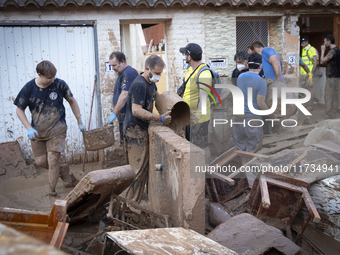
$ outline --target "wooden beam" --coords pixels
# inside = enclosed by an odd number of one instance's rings
[[[228,177],[222,174],[214,172],[211,172],[210,174],[215,177],[220,179],[228,184],[232,186],[235,185],[235,181],[228,176]]]
[[[241,171],[241,167],[239,168],[235,171],[236,172],[231,173],[228,177],[232,179],[233,178],[238,175]],[[242,168],[246,167],[246,166],[250,165],[254,162],[258,160],[258,159],[259,158],[255,157],[242,166]]]
[[[311,217],[310,213],[309,213],[306,218],[304,222],[302,227],[301,228],[300,233],[299,231],[298,235],[295,240],[295,244],[297,244],[297,243],[303,234],[303,233],[305,230],[311,218]]]
[[[213,178],[206,178],[205,181],[206,186],[207,190],[209,196],[211,201],[214,202],[220,203],[219,202],[219,197],[217,193],[215,184]]]
[[[333,35],[335,39],[335,45],[337,45],[339,47],[340,34],[339,29],[340,23],[339,25],[340,19],[339,15],[338,17],[337,15],[335,18],[334,16],[333,23]]]
[[[305,151],[305,152],[289,164],[286,166],[290,169],[293,167],[303,159],[307,156],[307,154],[308,150]]]
[[[271,205],[269,195],[267,183],[266,178],[265,176],[261,175],[259,181],[261,193],[261,197],[262,205],[265,209],[268,209],[270,206]]]
[[[268,162],[271,161],[271,156],[255,153],[254,153],[243,151],[238,150],[237,153],[243,155],[254,157],[257,157],[259,160]]]
[[[304,130],[296,133],[291,133],[290,135],[286,136],[277,136],[271,137],[267,139],[263,139],[263,146],[265,146],[274,143],[284,141],[291,139],[295,139],[301,137],[301,136],[305,136],[309,134],[311,130]]]
[[[303,193],[302,196],[311,216],[313,220],[313,222],[318,223],[321,221],[321,218],[313,202],[307,189],[305,188],[301,188],[303,189]]]

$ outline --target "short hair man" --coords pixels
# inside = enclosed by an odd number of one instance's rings
[[[31,144],[36,164],[44,168],[49,169],[49,186],[50,188],[49,195],[56,196],[56,187],[59,176],[63,179],[65,185],[69,186],[76,185],[72,179],[68,171],[68,165],[60,166],[60,155],[64,150],[67,127],[65,117],[65,108],[63,104],[63,97],[67,100],[71,107],[72,111],[76,118],[81,131],[85,131],[85,127],[81,120],[80,110],[78,104],[66,82],[55,77],[57,70],[50,61],[44,60],[35,67],[39,77],[30,81],[21,89],[14,102],[17,107],[16,112],[19,119],[28,131],[28,136],[31,140]],[[32,120],[30,124],[25,114],[25,109],[28,106],[32,115]]]
[[[231,80],[234,85],[237,85],[237,79],[241,73],[243,73],[249,71],[248,64],[248,60],[249,54],[245,51],[240,51],[236,53],[234,57],[234,61],[236,62],[236,67],[233,71],[231,78],[232,78]]]
[[[152,55],[147,58],[145,64],[145,69],[143,74],[138,76],[132,83],[127,97],[126,114],[123,127],[128,155],[129,162],[136,174],[136,176],[127,193],[127,198],[131,199],[138,202],[141,200],[144,192],[144,188],[146,188],[149,168],[149,144],[148,127],[150,121],[156,121],[163,122],[164,125],[168,125],[171,121],[171,117],[169,112],[162,115],[159,115],[152,113],[154,100],[156,100],[159,95],[156,84],[160,80],[165,64],[163,60],[158,55]]]
[[[123,124],[125,116],[126,110],[126,105],[127,97],[130,86],[135,78],[138,76],[137,70],[128,65],[127,66],[125,54],[121,52],[112,52],[109,58],[109,62],[112,68],[118,75],[114,88],[112,103],[113,101],[113,107],[114,107],[111,115],[108,120],[108,124],[111,124],[118,115],[119,128],[121,145],[124,141],[123,136]]]
[[[303,88],[307,89],[311,94],[311,99],[306,104],[307,109],[311,110],[313,108],[314,100],[314,93],[312,81],[312,77],[314,76],[318,63],[317,56],[317,52],[315,48],[309,44],[309,40],[307,36],[304,36],[301,40],[302,51],[301,58],[305,65],[306,64],[309,70],[308,74],[304,69],[302,65],[301,67],[300,74],[300,86]]]
[[[321,47],[321,51],[320,64],[327,64],[326,73],[327,78],[326,82],[325,93],[326,111],[324,117],[326,118],[335,117],[336,112],[339,107],[338,97],[340,82],[339,83],[340,77],[340,52],[339,48],[335,44],[335,39],[333,35],[328,35],[324,37],[324,43]],[[330,50],[325,57],[325,48],[330,48]]]
[[[241,117],[234,117],[233,122],[233,135],[234,143],[236,147],[243,151],[250,151],[254,152],[260,149],[262,140],[262,127],[257,127],[261,125],[261,117],[256,116],[249,110],[247,102],[248,102],[248,88],[252,88],[252,103],[254,108],[258,110],[267,110],[268,108],[265,102],[266,95],[267,89],[267,85],[264,79],[260,77],[259,73],[262,67],[262,56],[256,53],[252,53],[254,54],[250,54],[248,61],[249,71],[244,73],[240,75],[237,81],[237,87],[241,89],[244,95],[244,99],[246,103],[244,105],[244,109],[245,115]],[[252,119],[258,119],[258,123],[255,121],[253,121],[252,126],[248,125],[248,121]],[[236,122],[239,124],[234,124]]]
[[[259,41],[255,41],[251,46],[252,53],[253,52],[262,55],[262,66],[265,78],[270,79],[274,81],[283,81],[280,59],[276,51],[272,48],[268,47],[264,47],[264,45]]]
[[[208,161],[210,157],[210,151],[208,145],[208,129],[210,118],[210,101],[207,97],[206,110],[206,115],[202,114],[201,109],[201,104],[202,100],[200,100],[206,92],[199,88],[205,87],[203,88],[209,91],[209,89],[201,84],[212,85],[212,75],[209,70],[205,70],[200,73],[198,81],[200,84],[196,84],[197,75],[203,67],[207,65],[202,62],[202,49],[199,44],[194,43],[190,43],[185,47],[183,47],[178,50],[185,56],[186,63],[190,65],[186,72],[185,79],[185,89],[183,95],[183,99],[190,107],[192,115],[195,120],[191,125],[186,127],[186,138],[194,144],[205,150],[206,157],[206,161]]]

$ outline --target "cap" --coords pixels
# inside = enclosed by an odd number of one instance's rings
[[[308,41],[309,41],[307,36],[304,36],[301,40],[301,42]]]
[[[194,43],[190,43],[185,47],[183,47],[179,49],[180,53],[184,54],[189,55],[193,58],[196,59],[201,59],[202,55],[202,49],[198,44]]]

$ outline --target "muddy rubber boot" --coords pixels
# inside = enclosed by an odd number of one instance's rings
[[[74,185],[73,186],[73,181],[71,176],[69,172],[69,165],[67,164],[62,164],[64,165],[60,165],[60,178],[63,180],[65,188],[66,187],[73,187]]]

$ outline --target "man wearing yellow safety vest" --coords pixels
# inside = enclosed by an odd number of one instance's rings
[[[200,73],[198,81],[199,86],[196,84],[197,76],[202,68],[207,65],[202,62],[202,49],[197,43],[189,43],[186,47],[180,48],[180,52],[185,56],[186,63],[190,65],[186,72],[184,83],[185,88],[183,94],[183,100],[190,106],[191,114],[191,125],[186,127],[186,139],[205,150],[206,156],[206,161],[208,161],[210,156],[210,151],[208,145],[208,128],[210,120],[210,101],[208,96],[206,106],[206,114],[202,114],[201,109],[202,100],[204,91],[210,91],[209,88],[200,84],[205,84],[212,87],[212,75],[209,70],[205,70]]]
[[[301,39],[302,53],[301,57],[304,64],[306,64],[309,70],[309,73],[306,72],[302,66],[301,65],[301,70],[300,83],[301,87],[306,89],[310,91],[311,95],[311,99],[307,103],[306,105],[307,109],[311,110],[313,108],[314,98],[313,86],[312,79],[315,74],[315,71],[318,64],[318,56],[317,51],[314,47],[309,44],[309,41],[307,36],[306,36]]]

